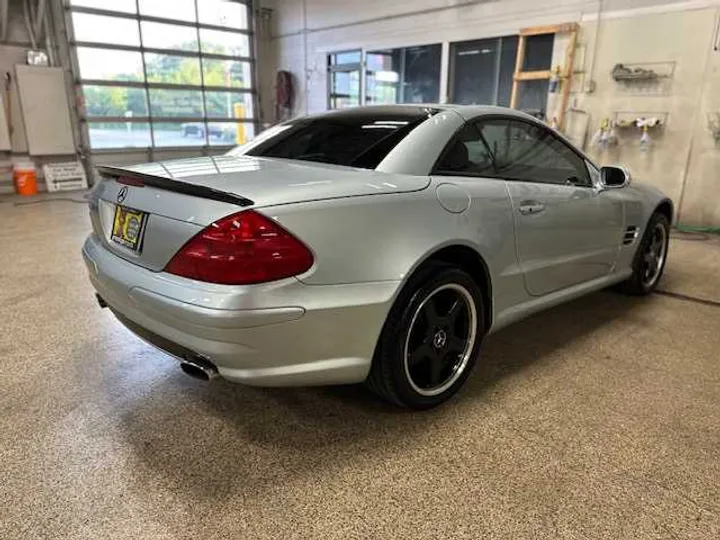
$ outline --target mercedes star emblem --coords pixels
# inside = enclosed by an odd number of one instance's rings
[[[120,190],[117,195],[117,201],[118,203],[122,203],[126,198],[128,193],[128,188],[129,187],[125,186],[120,189]]]

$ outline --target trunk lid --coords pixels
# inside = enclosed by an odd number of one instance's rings
[[[395,175],[348,167],[278,159],[243,156],[217,156],[150,163],[128,167],[102,167],[98,169],[103,179],[94,189],[90,200],[91,218],[95,234],[102,239],[108,249],[124,259],[154,271],[161,271],[180,248],[203,228],[220,218],[244,209],[326,199],[418,191],[426,188],[430,181],[429,177]],[[117,242],[118,218],[123,219],[118,207],[137,212],[136,219],[132,216],[123,222],[129,232],[137,228],[138,244],[134,247]]]
[[[415,191],[427,188],[430,177],[396,175],[342,166],[291,160],[245,156],[214,156],[143,164],[126,168],[125,171],[153,177],[174,180],[252,200],[255,206],[267,206],[332,198]]]

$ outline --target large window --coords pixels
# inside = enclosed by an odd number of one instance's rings
[[[499,105],[504,106],[509,105],[518,44],[518,36],[508,36],[504,37],[457,43],[451,45],[451,99],[454,103],[465,104]]]
[[[255,134],[253,64],[249,10],[246,3],[235,0],[89,0],[70,0],[70,28],[77,57],[77,75],[84,100],[84,115],[87,122],[91,149],[137,147],[230,146],[243,143]]]
[[[509,106],[518,47],[518,36],[506,36],[504,37],[456,43],[451,45],[451,68],[450,87],[451,101],[455,103]],[[549,70],[552,58],[554,34],[527,37],[523,71],[538,70]],[[518,108],[544,117],[548,93],[548,80],[537,80],[535,81],[523,81],[520,85]]]
[[[440,88],[439,88],[441,64],[441,44],[368,52],[366,56],[366,104],[421,103],[438,103]]]
[[[356,106],[362,104],[435,103],[447,100],[452,103],[465,104],[510,106],[519,40],[517,35],[454,43],[450,44],[448,84],[448,95],[440,96],[441,86],[442,44],[364,51],[359,49],[332,53],[327,56],[328,82],[328,108],[333,109]],[[516,107],[541,118],[545,118],[548,98],[548,79],[519,81]],[[554,34],[527,36],[522,71],[547,71],[551,69],[554,39]]]

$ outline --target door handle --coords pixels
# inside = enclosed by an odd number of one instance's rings
[[[519,212],[524,215],[535,214],[539,213],[545,210],[545,205],[537,201],[522,201],[519,207]]]

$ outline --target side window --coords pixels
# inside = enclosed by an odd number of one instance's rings
[[[457,175],[476,176],[494,176],[492,159],[478,129],[473,124],[466,124],[455,136],[446,148],[435,168],[434,174],[449,176]]]
[[[492,120],[482,123],[481,131],[494,155],[497,175],[504,178],[535,182],[543,182],[564,185],[592,186],[585,161],[548,130],[540,126],[515,120]]]

